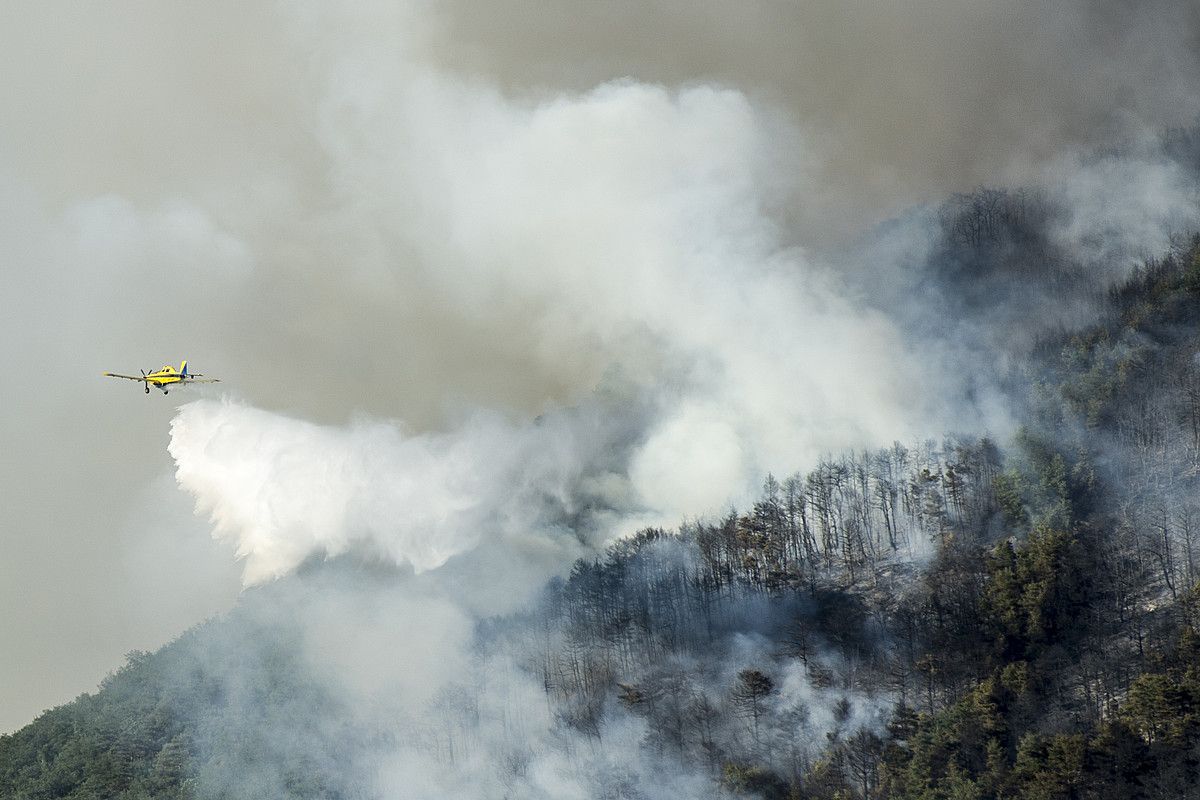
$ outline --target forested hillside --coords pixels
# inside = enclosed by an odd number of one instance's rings
[[[301,657],[303,632],[264,610],[286,606],[302,617],[307,600],[347,573],[383,593],[405,576],[348,559],[310,563],[300,573],[247,593],[232,614],[197,627],[155,654],[135,654],[98,689],[0,739],[0,795],[9,799],[265,797],[284,786],[288,797],[366,798],[395,736],[418,742],[429,763],[477,776],[481,795],[520,797],[536,769],[533,752],[550,752],[591,775],[596,797],[660,796],[644,783],[647,771],[670,775],[674,791],[772,798],[1200,798],[1200,239],[1187,240],[1112,287],[1078,291],[1088,274],[1042,235],[1043,200],[996,191],[959,199],[945,207],[939,286],[963,282],[979,294],[945,290],[960,318],[994,317],[996,291],[1006,296],[1006,325],[1027,319],[1022,296],[1079,298],[1087,324],[1046,326],[996,369],[1021,419],[1013,441],[957,436],[829,456],[803,474],[766,477],[758,502],[720,518],[684,521],[674,530],[648,529],[582,561],[521,614],[491,618],[474,632],[475,677],[433,701],[438,714],[398,732],[355,711]],[[976,354],[1014,353],[1014,338],[970,342]],[[1031,269],[1036,258],[1056,259],[1054,269]]]

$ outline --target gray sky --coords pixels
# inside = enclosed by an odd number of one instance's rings
[[[1195,119],[1200,110],[1200,8],[1191,2],[945,3],[538,3],[504,0],[493,3],[247,3],[7,3],[0,10],[0,285],[4,413],[0,433],[0,730],[14,729],[43,709],[89,689],[132,648],[152,648],[235,601],[243,572],[228,542],[215,542],[176,483],[166,446],[177,401],[98,375],[188,361],[225,382],[178,398],[232,396],[257,408],[334,426],[365,416],[403,420],[414,432],[452,428],[469,409],[490,408],[522,419],[581,400],[617,369],[644,383],[664,365],[647,342],[708,355],[725,370],[756,363],[755,341],[807,342],[832,329],[841,345],[811,351],[809,428],[830,430],[827,438],[744,430],[746,471],[775,462],[763,443],[783,440],[802,451],[899,428],[930,410],[876,400],[896,395],[903,356],[878,350],[889,328],[841,300],[835,280],[815,267],[816,255],[906,206],[987,181],[1030,179],[1064,154]],[[635,481],[687,502],[697,485],[671,485],[670,460],[688,440],[737,451],[713,415],[775,420],[784,397],[744,374],[750,398],[687,394],[633,468]],[[763,291],[781,270],[807,270],[798,302],[809,325],[710,331],[690,322],[729,301],[771,310]]]

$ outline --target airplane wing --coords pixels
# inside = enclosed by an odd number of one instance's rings
[[[104,376],[122,378],[127,379],[139,381],[139,382],[144,380],[144,377],[124,375],[107,372],[101,374]]]

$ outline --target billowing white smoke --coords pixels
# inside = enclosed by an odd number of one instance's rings
[[[377,31],[350,25],[350,41],[319,51],[321,133],[340,208],[324,225],[346,237],[345,263],[326,267],[343,291],[363,291],[364,311],[393,302],[397,318],[412,312],[412,297],[445,310],[423,335],[454,340],[465,327],[483,332],[474,345],[498,352],[512,370],[527,371],[534,405],[582,403],[605,377],[620,384],[621,403],[659,410],[629,426],[634,449],[611,469],[611,482],[645,521],[674,523],[681,515],[704,513],[747,498],[766,472],[794,470],[832,449],[936,432],[948,420],[936,373],[910,354],[897,327],[851,302],[835,277],[783,243],[771,211],[796,187],[800,141],[793,130],[734,90],[703,86],[677,91],[625,80],[535,103],[517,101],[488,86],[465,84],[421,62],[419,35],[399,49]],[[603,460],[612,442],[579,436],[577,418],[557,430],[575,443],[565,449],[532,426],[476,420],[451,433],[407,438],[392,424],[362,422],[342,430],[317,427],[237,406],[201,404],[183,409],[173,428],[171,449],[181,482],[247,560],[247,581],[281,575],[313,552],[340,553],[356,542],[369,542],[397,561],[425,570],[472,546],[497,517],[529,519],[507,512],[525,495],[564,497],[585,464]],[[375,369],[362,379],[397,397],[400,417],[405,388]],[[608,535],[629,529],[628,518],[610,523]],[[438,341],[414,343],[437,351]]]
[[[663,462],[690,466],[686,481],[718,505],[746,476],[797,465],[832,447],[908,434],[930,417],[935,392],[914,392],[913,387],[933,378],[906,353],[899,330],[849,303],[836,279],[781,242],[772,210],[800,179],[794,154],[803,147],[794,133],[736,91],[703,86],[672,93],[661,87],[622,82],[528,106],[486,87],[464,85],[401,62],[385,72],[354,72],[331,88],[340,110],[356,124],[326,133],[355,212],[379,220],[399,253],[413,253],[415,268],[453,308],[452,316],[490,327],[528,364],[531,375],[552,376],[579,398],[613,365],[648,392],[669,383],[681,399],[670,432],[654,438],[639,475],[651,481]],[[677,480],[648,488],[650,502],[685,512],[699,491],[678,492]],[[728,458],[717,459],[708,444],[713,442]],[[384,153],[372,148],[394,142]]]

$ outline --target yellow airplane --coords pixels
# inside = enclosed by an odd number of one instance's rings
[[[140,377],[107,372],[103,373],[104,376],[121,378],[143,382],[145,386],[145,392],[149,394],[151,385],[161,389],[164,395],[169,394],[167,386],[176,384],[183,385],[194,383],[210,383],[219,382],[219,379],[205,378],[200,374],[188,373],[187,363],[185,359],[177,370],[169,364],[148,374],[143,370]]]

